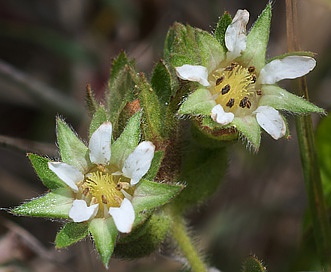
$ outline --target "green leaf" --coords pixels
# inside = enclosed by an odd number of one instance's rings
[[[111,256],[114,250],[117,234],[118,236],[118,231],[114,223],[113,219],[110,217],[106,219],[102,218],[95,218],[89,222],[89,230],[92,236],[97,250],[101,257],[101,259],[105,267],[108,268],[108,264]]]
[[[80,223],[70,222],[66,224],[65,224],[63,228],[58,232],[55,241],[55,245],[57,249],[67,247],[79,241],[84,238],[88,235],[88,225],[86,222]]]
[[[161,138],[164,134],[164,128],[163,124],[164,120],[164,105],[161,105],[156,94],[152,88],[143,74],[139,74],[136,84],[137,84],[137,88],[139,92],[139,100],[142,108],[144,109],[142,119],[143,119],[142,126],[143,132],[146,140],[155,141],[153,140]]]
[[[301,114],[305,114],[313,112],[320,113],[322,114],[326,112],[322,109],[311,103],[305,99],[297,96],[283,89],[276,85],[264,85],[262,88],[262,92],[263,94],[259,102],[259,106],[270,106],[274,108],[279,110],[283,110],[295,113]]]
[[[58,178],[56,174],[48,168],[48,163],[50,160],[46,158],[30,153],[28,156],[37,174],[43,183],[47,188],[52,189],[60,188],[62,187],[67,188],[67,186],[62,180]]]
[[[259,125],[256,120],[255,116],[245,116],[247,117],[238,118],[234,118],[234,119],[231,124],[234,125],[241,135],[245,137],[249,143],[248,147],[252,147],[255,152],[257,152],[259,148],[261,140],[261,130]]]
[[[264,267],[263,263],[254,256],[249,256],[251,257],[246,258],[243,264],[242,268],[242,272],[267,272],[266,268]]]
[[[139,258],[150,254],[157,249],[160,244],[165,238],[169,230],[170,226],[170,221],[169,217],[164,214],[153,214],[149,221],[146,222],[141,228],[135,229],[128,236],[124,236],[120,239],[116,245],[114,253],[116,257],[127,258]]]
[[[158,172],[162,162],[164,156],[164,152],[160,150],[159,151],[155,151],[154,154],[153,160],[152,160],[150,168],[144,178],[148,180],[153,180],[156,176]]]
[[[86,172],[89,166],[89,158],[88,149],[84,143],[80,140],[76,134],[64,121],[57,117],[57,139],[61,157],[62,161],[75,167],[82,172]]]
[[[144,210],[148,210],[156,208],[163,205],[167,203],[178,194],[181,192],[184,187],[184,185],[177,184],[173,184],[159,183],[149,181],[143,178],[139,183],[133,195],[132,204],[136,213]]]
[[[331,122],[331,116],[330,113],[327,117],[322,119],[317,128],[316,135],[316,142],[319,161],[321,171],[321,175],[324,193],[328,208],[331,208],[331,166],[330,168],[331,162],[331,144],[330,140]]]
[[[212,108],[217,104],[208,90],[204,88],[200,88],[188,96],[181,106],[178,112],[180,114],[204,115],[210,116]]]
[[[272,15],[271,10],[271,4],[269,3],[258,18],[254,24],[247,37],[246,48],[242,54],[241,58],[243,62],[246,66],[254,66],[258,72],[263,68],[266,62],[266,51],[269,39],[270,28],[271,16]]]
[[[156,65],[154,68],[151,80],[151,84],[161,104],[166,104],[170,102],[170,99],[173,94],[172,87],[172,76],[167,66],[163,60],[160,60]]]
[[[20,215],[36,217],[58,218],[62,218],[66,219],[68,218],[69,210],[71,209],[73,201],[73,196],[71,191],[63,188],[59,188],[52,191],[43,196],[36,198],[17,207],[11,210],[13,214]]]
[[[207,67],[210,72],[216,69],[219,65],[222,60],[224,60],[226,51],[223,48],[215,38],[214,36],[207,32],[199,29],[195,29],[196,37],[198,48],[197,48],[200,55],[201,61],[201,65]]]
[[[179,23],[175,23],[169,30],[166,39],[165,44],[164,55],[165,59],[171,63],[174,67],[181,66],[185,64],[197,65],[201,64],[201,59],[198,53],[198,46],[195,35],[195,31],[193,27],[189,26],[185,26]]]
[[[107,113],[103,105],[99,106],[95,113],[94,113],[90,124],[89,131],[89,136],[91,137],[92,135],[99,127],[101,125],[105,122],[109,120],[108,119]]]
[[[214,194],[222,181],[228,165],[228,161],[226,148],[215,148],[213,149],[202,146],[191,138],[190,142],[186,143],[186,149],[183,154],[180,179],[184,181],[186,186],[184,190],[181,193],[179,197],[175,198],[171,204],[175,208],[180,212],[183,212],[188,209],[201,204],[206,200],[210,198],[212,194]]]
[[[225,34],[227,27],[231,24],[232,20],[231,15],[227,12],[225,12],[218,22],[216,28],[214,32],[215,37],[217,40],[221,45],[225,53],[227,50],[225,43]]]
[[[118,121],[121,113],[127,103],[132,101],[135,99],[134,90],[134,82],[131,74],[135,74],[133,63],[129,61],[123,52],[113,61],[111,73],[108,86],[109,90],[105,95],[106,105],[106,109],[109,114],[109,121],[111,121],[113,125],[114,131],[119,131],[118,125]]]
[[[140,126],[141,114],[142,113],[138,112],[130,118],[126,126],[121,134],[112,145],[111,148],[112,153],[111,156],[110,164],[115,164],[122,168],[126,159],[133,151],[137,146],[139,142],[140,136]]]

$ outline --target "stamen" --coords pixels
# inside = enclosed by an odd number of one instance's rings
[[[233,107],[235,100],[233,98],[229,98],[231,99],[227,102],[226,106],[230,107],[229,108]]]
[[[216,82],[216,86],[222,83],[222,82],[224,78],[224,76],[220,76],[222,77],[217,78]]]
[[[248,69],[249,72],[252,73],[255,71],[255,67],[254,66],[250,66]]]
[[[247,105],[248,101],[249,101],[247,96],[243,98],[240,102],[239,106],[243,108],[245,108]]]
[[[221,91],[222,95],[224,95],[229,92],[231,87],[230,86],[228,83],[225,87],[223,87]]]

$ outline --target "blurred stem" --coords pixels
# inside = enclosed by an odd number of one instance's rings
[[[306,188],[309,204],[310,212],[312,219],[315,241],[321,261],[322,265],[330,267],[331,265],[331,238],[330,225],[328,219],[324,197],[319,166],[317,158],[311,115],[305,116],[296,116],[296,125],[301,158]],[[298,31],[297,24],[297,0],[286,0],[286,18],[288,50],[291,51],[300,51],[298,39],[296,33]],[[304,96],[308,101],[308,90],[305,78],[303,77],[298,80],[298,89],[297,94],[300,96]]]
[[[173,237],[177,242],[182,252],[186,258],[190,266],[194,272],[207,272],[208,270],[197,250],[194,246],[191,238],[188,233],[186,226],[185,221],[180,213],[173,209],[171,214],[173,222],[172,223],[171,233]]]

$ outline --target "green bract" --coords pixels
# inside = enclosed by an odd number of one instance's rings
[[[232,20],[229,14],[225,13],[218,23],[213,35],[201,30],[179,24],[175,24],[169,31],[165,45],[165,57],[173,66],[180,79],[198,83],[198,85],[192,85],[193,92],[189,93],[182,103],[178,111],[179,115],[188,115],[197,120],[198,127],[203,133],[221,141],[235,139],[239,136],[243,136],[256,151],[260,147],[261,127],[276,140],[288,135],[286,121],[278,110],[292,112],[298,114],[306,114],[311,112],[324,113],[322,109],[301,98],[294,95],[279,87],[276,83],[283,79],[291,79],[305,75],[313,69],[316,63],[310,52],[296,52],[277,57],[266,63],[266,52],[269,35],[271,16],[271,5],[269,3],[246,36],[246,30],[249,14],[247,10],[239,10]],[[235,128],[232,138],[226,133],[226,137],[218,131],[223,129],[227,131],[231,128]]]
[[[87,147],[77,136],[75,132],[61,119],[57,119],[57,137],[62,162],[54,162],[34,154],[29,154],[29,158],[41,180],[50,190],[46,195],[39,197],[12,209],[13,213],[19,215],[64,219],[68,221],[56,236],[55,244],[57,248],[63,248],[79,241],[90,234],[106,268],[118,240],[121,244],[120,255],[130,257],[132,250],[132,243],[138,243],[142,250],[133,254],[141,256],[150,253],[164,238],[168,228],[163,227],[159,223],[161,219],[157,219],[153,215],[157,208],[167,203],[183,189],[183,185],[164,183],[157,183],[152,181],[158,171],[163,155],[161,151],[154,152],[154,145],[150,142],[144,141],[139,144],[140,138],[140,111],[132,116],[118,139],[112,140],[112,126],[107,120],[108,113],[101,105],[95,112],[90,127],[90,141]],[[120,232],[129,233],[122,242]],[[130,241],[130,249],[123,246]],[[144,251],[144,240],[149,251]],[[147,229],[142,233],[134,229],[141,229]],[[133,215],[129,215],[132,209]],[[141,239],[144,234],[145,239]]]

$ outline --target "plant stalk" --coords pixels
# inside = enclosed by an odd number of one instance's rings
[[[185,222],[183,218],[179,212],[173,211],[172,216],[173,221],[172,226],[171,233],[173,237],[176,241],[180,249],[186,258],[189,266],[191,267],[192,271],[197,272],[207,272],[208,270],[201,257],[193,244],[192,240],[189,235],[186,226]]]
[[[312,220],[314,235],[316,245],[320,259],[322,265],[330,268],[331,264],[331,239],[330,224],[328,218],[321,179],[319,165],[317,157],[311,115],[305,116],[296,116],[296,122],[297,134],[305,183],[308,199],[310,212]],[[296,51],[300,50],[298,39],[296,34],[298,30],[297,25],[297,0],[286,0],[286,15],[287,35],[288,51]],[[298,89],[297,94],[302,97],[302,96],[309,100],[307,84],[306,83],[306,79],[304,77],[297,79],[297,85]]]

